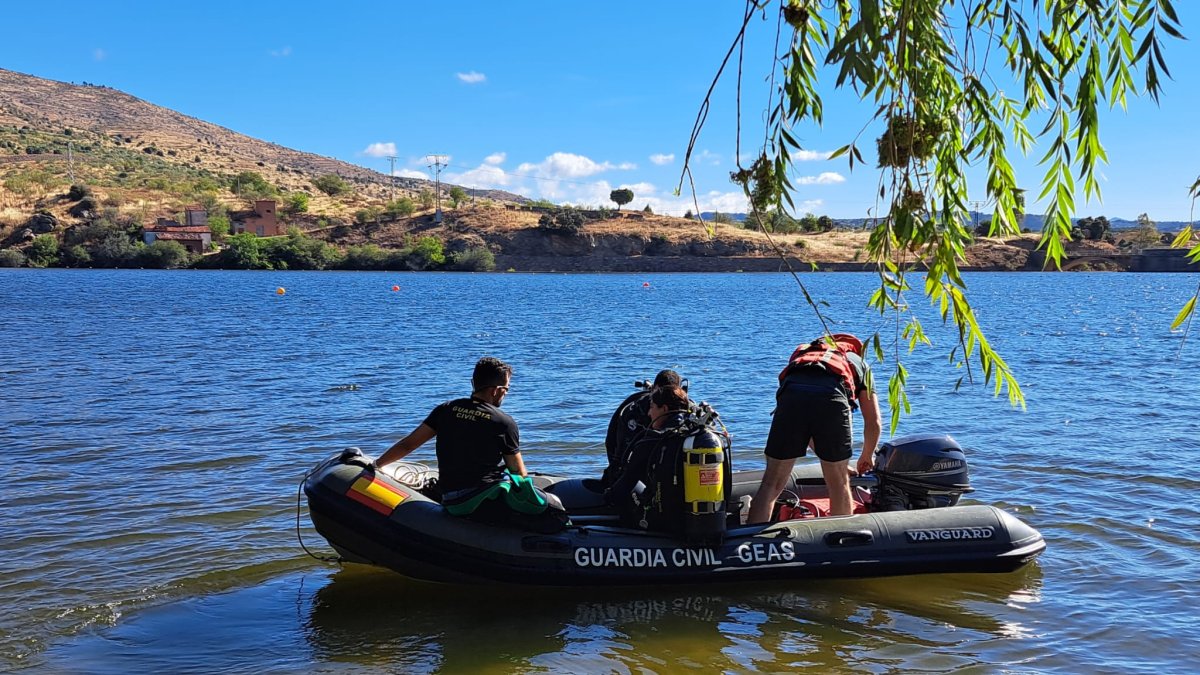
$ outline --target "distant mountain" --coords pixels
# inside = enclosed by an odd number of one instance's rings
[[[852,219],[835,219],[834,222],[840,227],[852,229],[860,229],[869,225],[873,219],[862,218]],[[1044,224],[1045,216],[1038,214],[1026,214],[1023,227],[1035,231],[1040,231]],[[1157,228],[1162,232],[1178,231],[1191,223],[1179,221],[1156,221]],[[1119,230],[1132,229],[1138,226],[1137,221],[1120,218],[1109,218],[1112,230]],[[984,222],[991,219],[992,214],[972,211],[969,218],[975,223]],[[721,215],[729,217],[733,222],[743,222],[749,214],[743,213],[728,213],[722,212]],[[701,212],[701,218],[706,221],[715,220],[716,212]],[[1077,222],[1086,216],[1082,216],[1073,220]],[[1103,214],[1096,214],[1096,217]]]

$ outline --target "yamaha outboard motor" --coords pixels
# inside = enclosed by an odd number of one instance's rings
[[[902,437],[883,443],[876,454],[875,474],[879,482],[873,490],[873,511],[888,511],[931,508],[956,505],[962,493],[974,491],[969,484],[968,465],[961,447],[950,435],[936,434],[923,434]]]

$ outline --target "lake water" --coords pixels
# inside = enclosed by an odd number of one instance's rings
[[[586,672],[912,670],[1186,672],[1200,659],[1196,581],[1200,580],[1200,334],[1186,340],[1168,326],[1200,275],[1076,274],[968,274],[967,278],[982,324],[1022,381],[1029,409],[1015,410],[981,383],[953,388],[959,373],[945,358],[953,341],[918,295],[911,299],[939,348],[904,355],[913,409],[898,433],[949,432],[966,446],[976,492],[967,499],[1008,509],[1043,532],[1049,549],[1018,573],[578,592],[425,586],[379,568],[331,566],[308,557],[296,542],[297,488],[305,469],[351,444],[375,455],[419,423],[434,404],[468,392],[471,366],[481,354],[501,356],[517,370],[504,407],[519,421],[528,468],[548,473],[597,474],[605,462],[601,436],[609,415],[636,380],[672,366],[690,379],[692,394],[715,405],[734,434],[735,468],[760,468],[776,373],[794,345],[818,331],[790,276],[773,274],[560,275],[0,270],[0,515],[0,668],[61,672]],[[813,294],[827,302],[835,331],[895,333],[894,321],[863,309],[876,278],[868,274],[804,274]],[[329,554],[304,512],[299,529],[310,548]],[[432,444],[413,457],[432,460]]]

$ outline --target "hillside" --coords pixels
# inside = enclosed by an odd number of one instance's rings
[[[302,191],[311,194],[313,211],[343,217],[372,204],[382,204],[395,188],[395,197],[414,196],[435,186],[429,181],[389,176],[360,166],[262,141],[145,101],[108,87],[62,83],[0,69],[0,177],[34,165],[64,179],[71,171],[68,152],[73,156],[75,177],[88,179],[92,184],[148,202],[148,208],[174,214],[182,203],[210,187],[209,181],[220,183],[246,171],[256,172],[282,193]],[[343,199],[330,199],[313,188],[312,180],[327,174],[338,174],[354,187],[354,196]],[[525,197],[500,191],[476,191],[475,198],[522,202]],[[27,202],[9,192],[0,203],[0,209],[19,207]],[[233,193],[224,192],[222,198],[234,199]],[[18,215],[0,212],[0,217]]]
[[[461,204],[449,204],[452,185],[442,183],[445,222],[435,222],[433,186],[429,181],[389,177],[366,168],[269,143],[155,105],[107,87],[56,82],[0,69],[0,258],[3,265],[72,266],[223,266],[304,269],[488,269],[491,265],[522,270],[773,270],[782,266],[766,235],[732,224],[712,224],[640,212],[600,210],[574,213],[570,228],[541,222],[555,213],[519,195],[497,191],[472,191]],[[281,224],[297,235],[231,245],[220,232],[202,257],[142,244],[143,229],[160,217],[181,220],[185,205],[200,204],[218,221],[252,206],[256,199],[276,199]],[[867,233],[839,222],[834,232],[776,235],[775,242],[798,269],[814,263],[825,269],[864,269]],[[982,238],[966,252],[966,265],[978,269],[1036,269],[1035,239],[1028,235],[1005,241]],[[1089,256],[1121,255],[1116,246],[1081,242],[1067,250]],[[322,179],[334,179],[337,190],[316,189]]]

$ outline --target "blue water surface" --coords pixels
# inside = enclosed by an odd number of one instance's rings
[[[918,294],[908,298],[934,344],[909,354],[894,317],[864,308],[878,277],[868,274],[802,274],[836,331],[881,334],[886,359],[874,367],[882,388],[899,358],[907,371],[911,406],[896,433],[947,432],[968,448],[975,501],[1005,507],[1043,532],[1050,546],[1036,564],[1012,575],[954,575],[758,586],[520,595],[532,608],[511,619],[512,597],[417,585],[389,572],[354,566],[339,571],[307,557],[296,542],[296,487],[304,471],[329,453],[354,444],[375,455],[419,423],[435,403],[468,393],[471,366],[482,354],[500,356],[516,368],[506,408],[519,422],[526,465],[547,473],[597,474],[604,465],[603,431],[612,410],[638,380],[670,366],[690,379],[693,396],[713,403],[734,435],[735,468],[760,468],[777,372],[794,346],[821,331],[792,278],[783,274],[540,275],[51,270],[0,270],[0,443],[8,460],[0,469],[0,602],[0,665],[80,672],[175,671],[494,671],[853,670],[1186,671],[1200,654],[1194,584],[1200,578],[1196,464],[1200,456],[1200,337],[1169,329],[1172,317],[1196,288],[1197,274],[967,274],[971,299],[992,345],[1017,375],[1028,406],[1013,408],[974,364],[970,376],[948,357],[958,338]],[[302,517],[304,541],[328,552]],[[432,446],[413,457],[432,462]]]

